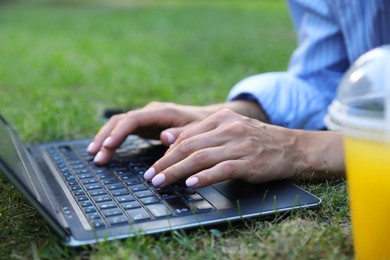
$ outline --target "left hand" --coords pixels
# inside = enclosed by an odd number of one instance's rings
[[[153,165],[145,174],[145,178],[152,181],[155,186],[163,187],[183,179],[187,178],[186,183],[188,187],[200,187],[230,179],[240,179],[248,182],[257,183],[292,177],[298,166],[300,151],[296,146],[298,135],[292,130],[267,124],[255,119],[246,117],[227,109],[222,109],[181,132],[164,156]]]

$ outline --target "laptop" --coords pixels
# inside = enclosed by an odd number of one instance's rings
[[[202,188],[192,189],[179,182],[165,188],[157,188],[143,178],[143,173],[155,161],[163,155],[166,149],[160,142],[141,138],[134,135],[128,137],[107,166],[101,167],[94,165],[92,156],[85,151],[90,139],[54,142],[43,144],[26,145],[4,119],[0,115],[0,172],[5,175],[37,210],[67,246],[80,246],[108,240],[121,239],[141,234],[155,234],[181,229],[186,229],[219,224],[248,218],[269,216],[301,209],[315,207],[321,204],[322,200],[298,186],[286,181],[273,182],[259,185],[230,180]]]

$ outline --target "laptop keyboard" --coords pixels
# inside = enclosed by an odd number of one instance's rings
[[[187,187],[182,183],[175,184],[165,188],[157,188],[143,178],[143,174],[156,159],[162,156],[165,150],[162,146],[154,144],[150,141],[134,136],[130,136],[117,152],[109,164],[103,167],[96,166],[93,162],[93,157],[86,152],[87,142],[71,146],[67,145],[53,146],[47,149],[62,174],[63,179],[93,228],[100,228],[110,226],[125,225],[136,222],[164,218],[168,218],[201,212],[215,210],[213,206],[195,190]]]

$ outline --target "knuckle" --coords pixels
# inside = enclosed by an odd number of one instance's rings
[[[243,135],[246,133],[247,127],[243,122],[237,121],[235,121],[227,125],[221,130],[222,134],[227,135]]]
[[[174,108],[175,104],[171,102],[167,102],[151,101],[153,102],[149,102],[145,107],[158,108],[166,109],[170,109]]]
[[[193,152],[194,150],[193,140],[191,139],[184,139],[179,145],[178,147],[179,151],[183,154],[189,154]]]
[[[185,142],[189,142],[191,143],[193,142],[192,138],[194,135],[192,131],[187,127],[179,134],[179,135],[177,139],[177,140],[180,144],[183,143],[187,146],[189,145],[187,144],[185,144]]]
[[[204,163],[208,161],[210,157],[208,152],[206,151],[202,150],[197,152],[195,152],[193,157],[194,163],[199,164],[200,164]]]
[[[242,144],[244,148],[245,146],[249,151],[253,151],[253,150],[261,148],[260,145],[260,141],[253,137],[249,137],[245,139]]]
[[[224,108],[220,110],[215,113],[216,120],[217,119],[223,119],[227,117],[231,117],[231,116],[233,113],[234,112],[229,109],[225,108]]]
[[[109,120],[109,122],[111,122],[115,123],[123,119],[123,114],[118,114],[111,116]]]
[[[236,167],[233,162],[231,162],[227,161],[227,162],[222,163],[221,167],[222,169],[222,171],[226,178],[231,179],[235,177],[236,171]]]
[[[156,101],[151,101],[153,102],[149,102],[145,107],[157,107],[162,105],[164,103]]]

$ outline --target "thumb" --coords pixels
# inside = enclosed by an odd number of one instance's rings
[[[173,144],[184,129],[186,127],[176,127],[174,128],[170,128],[165,130],[161,132],[160,137],[160,138],[164,145],[169,146]]]

